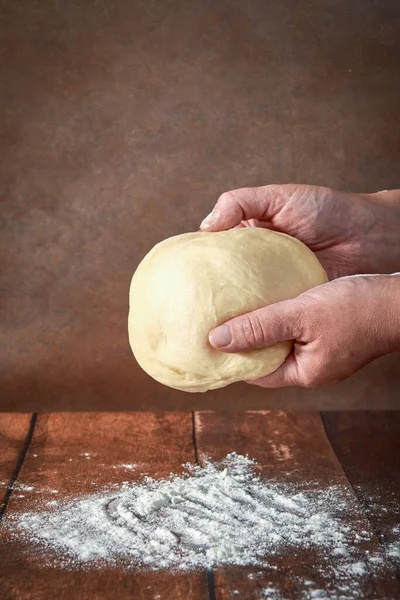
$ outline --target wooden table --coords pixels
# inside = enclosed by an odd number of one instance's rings
[[[93,491],[93,481],[99,486],[120,482],[127,475],[117,466],[133,462],[141,464],[141,471],[158,478],[180,471],[182,464],[188,461],[202,463],[204,454],[218,461],[231,451],[251,456],[261,464],[263,477],[293,477],[318,480],[322,485],[341,484],[350,491],[355,514],[361,513],[362,527],[374,533],[364,551],[376,551],[395,541],[395,528],[400,522],[400,412],[373,412],[299,413],[264,411],[249,411],[245,413],[208,412],[0,414],[0,490],[3,516],[28,510],[33,499],[29,491],[20,492],[21,485],[43,490],[43,496],[72,497]],[[277,583],[287,599],[301,598],[293,573],[299,575],[313,572],[314,564],[294,556],[287,559],[271,578],[271,573],[258,568],[256,577],[250,567],[217,567],[213,571],[178,574],[163,572],[144,573],[114,568],[71,571],[44,565],[33,551],[23,551],[18,540],[12,539],[3,529],[0,550],[0,596],[1,600],[94,599],[188,599],[269,598],[262,591]],[[400,598],[400,560],[394,555],[387,558],[381,576],[365,575],[361,597],[375,600]]]

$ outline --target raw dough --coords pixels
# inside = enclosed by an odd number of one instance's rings
[[[213,233],[188,233],[167,239],[155,246],[141,262],[132,279],[130,291],[130,308],[128,325],[130,345],[139,365],[156,380],[170,387],[191,392],[198,392],[222,387],[240,380],[255,379],[273,372],[285,359],[292,347],[292,342],[282,342],[269,347],[236,354],[223,353],[212,348],[208,341],[208,334],[211,329],[233,317],[297,295],[328,280],[325,272],[314,254],[301,242],[287,235],[260,228],[245,228]]]

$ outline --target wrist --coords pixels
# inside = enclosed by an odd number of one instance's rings
[[[381,273],[388,274],[400,271],[400,245],[399,241],[400,223],[400,190],[394,190],[390,192],[373,194],[367,197],[369,200],[368,218],[365,219],[365,230],[360,239],[360,272],[369,273]],[[382,197],[386,197],[385,201]]]
[[[374,358],[400,350],[400,274],[391,275],[357,275],[340,278],[340,280],[350,280],[353,286],[349,293],[355,301],[355,308],[353,316],[354,322],[362,323],[356,332],[356,338],[363,346],[366,351]]]
[[[386,308],[385,312],[386,328],[388,339],[388,352],[400,351],[400,273],[387,276],[384,277],[385,281],[385,300]]]

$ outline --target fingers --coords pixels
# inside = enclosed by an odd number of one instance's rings
[[[251,381],[247,381],[247,383],[266,388],[275,388],[302,385],[301,378],[298,372],[298,366],[294,354],[290,354],[282,365],[275,371],[269,375],[259,379]]]
[[[277,303],[237,317],[212,330],[209,335],[209,342],[215,348],[225,352],[239,352],[251,349],[265,347],[281,341],[296,339],[300,336],[300,326],[302,305],[294,299]]]
[[[221,195],[216,204],[213,210],[203,221],[200,226],[200,229],[206,231],[217,231],[226,230],[235,227],[245,220],[255,219],[264,221],[270,219],[280,211],[290,193],[291,186],[270,185],[261,187],[239,189],[227,192]]]

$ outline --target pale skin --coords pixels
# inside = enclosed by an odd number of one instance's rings
[[[370,194],[350,194],[321,187],[305,185],[270,185],[256,188],[244,188],[224,193],[219,199],[212,212],[201,224],[201,230],[213,232],[239,227],[266,227],[289,234],[299,239],[314,251],[328,274],[329,283],[314,288],[293,299],[271,305],[232,319],[209,333],[210,345],[224,352],[240,352],[255,348],[260,348],[285,340],[294,340],[294,350],[274,373],[251,383],[264,387],[279,387],[295,385],[307,387],[318,387],[340,382],[377,357],[400,349],[400,274],[394,274],[400,272],[400,189]]]

